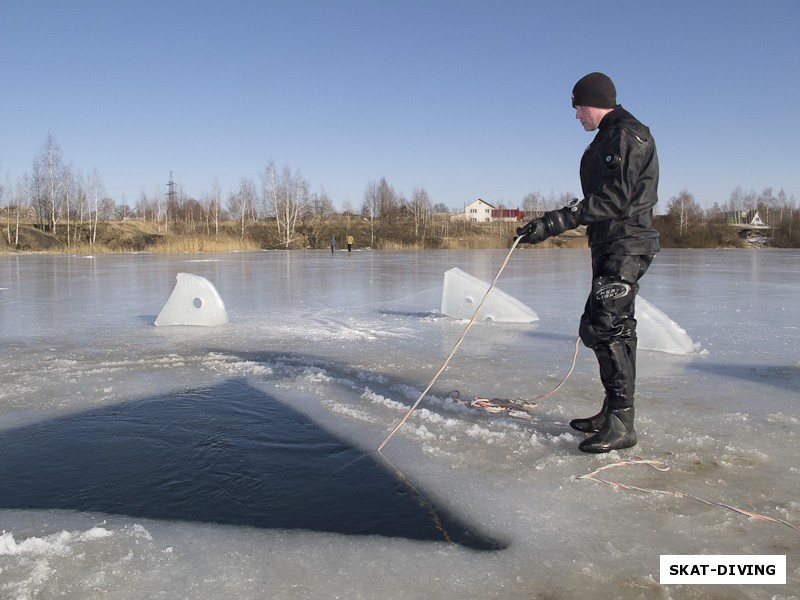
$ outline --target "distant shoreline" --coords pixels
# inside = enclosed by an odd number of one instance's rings
[[[288,244],[279,242],[279,232],[273,221],[259,221],[250,223],[222,222],[214,226],[209,223],[158,223],[133,220],[100,222],[96,224],[57,224],[57,236],[32,223],[1,222],[2,239],[0,250],[1,255],[40,254],[213,253],[277,250],[308,251],[330,251],[330,238],[336,238],[336,250],[345,250],[343,242],[348,234],[355,237],[354,250],[395,251],[488,249],[509,249],[518,223],[459,224],[443,235],[435,235],[431,232],[413,235],[403,234],[399,225],[382,229],[361,219],[349,221],[339,220],[299,227]],[[731,235],[711,237],[696,245],[689,243],[683,245],[661,232],[661,248],[710,249],[755,249],[778,248],[771,238],[763,237],[746,239]],[[589,248],[584,227],[542,242],[535,248]]]

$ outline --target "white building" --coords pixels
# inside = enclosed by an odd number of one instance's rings
[[[514,209],[496,208],[491,204],[481,199],[478,199],[465,206],[464,211],[460,213],[452,213],[451,220],[465,221],[477,223],[485,223],[498,221],[513,222],[519,222],[531,216],[518,209]]]
[[[464,218],[466,221],[481,222],[492,222],[492,215],[495,207],[482,199],[478,199],[465,206],[464,213]]]

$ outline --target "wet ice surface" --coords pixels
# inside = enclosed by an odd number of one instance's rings
[[[800,598],[800,532],[675,495],[628,491],[577,478],[629,455],[586,456],[576,450],[581,437],[564,425],[571,417],[593,415],[602,399],[596,364],[589,350],[580,349],[575,371],[561,390],[539,401],[531,422],[472,411],[448,396],[531,398],[554,388],[568,369],[589,281],[589,253],[578,250],[516,250],[497,285],[535,310],[541,320],[532,324],[477,323],[418,411],[382,451],[387,463],[370,454],[423,390],[467,324],[440,314],[443,273],[454,266],[489,282],[507,253],[500,251],[305,253],[269,252],[225,255],[17,256],[0,257],[0,446],[0,598],[575,598],[593,590],[602,598]],[[689,356],[639,352],[637,401],[638,456],[670,464],[666,473],[643,465],[616,467],[603,476],[638,487],[684,493],[800,525],[797,451],[798,438],[800,253],[793,251],[663,251],[642,281],[641,294],[687,331],[703,352]],[[658,584],[660,554],[787,554],[787,586],[665,587]],[[153,327],[153,322],[173,289],[178,271],[207,277],[224,301],[231,324],[220,327]],[[289,481],[313,515],[288,519],[269,492]],[[356,498],[376,494],[364,522],[346,492],[351,480]],[[104,488],[121,489],[147,474],[137,494],[107,497]],[[97,475],[63,472],[57,463],[71,458]],[[420,538],[410,530],[434,522],[429,515],[445,515],[445,522]],[[496,552],[469,544],[470,537],[501,542]],[[160,496],[167,508],[151,509],[160,499],[146,495],[161,484],[171,493]],[[158,463],[175,481],[132,465]],[[433,539],[444,529],[468,534],[451,542]],[[297,460],[304,469],[280,476],[280,467]],[[276,414],[293,416],[292,427],[275,427]],[[31,485],[26,503],[16,494],[27,476]],[[299,431],[321,441],[316,448]],[[8,459],[25,450],[25,462]]]

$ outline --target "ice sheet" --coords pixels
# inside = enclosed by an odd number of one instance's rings
[[[700,351],[686,331],[677,323],[640,295],[638,295],[636,301],[637,332],[640,348],[646,350],[654,350],[672,354],[687,355]]]
[[[471,319],[480,306],[480,311],[476,317],[476,321],[492,321],[512,323],[530,323],[540,319],[533,309],[496,287],[487,295],[491,285],[487,282],[473,276],[456,267],[445,272],[444,279],[441,306],[442,313],[460,319]]]
[[[637,367],[637,456],[669,463],[669,472],[633,464],[603,472],[612,481],[668,492],[662,495],[613,487],[577,478],[623,459],[622,453],[587,457],[576,450],[581,437],[565,425],[570,418],[594,414],[603,398],[593,354],[581,348],[572,375],[557,393],[538,399],[530,421],[476,412],[453,400],[454,389],[462,397],[532,398],[554,389],[568,369],[591,276],[588,251],[535,249],[515,252],[499,283],[504,290],[536,308],[540,322],[474,328],[417,412],[383,450],[399,477],[434,505],[507,546],[496,552],[477,551],[455,544],[313,530],[290,530],[125,516],[124,505],[114,514],[44,509],[0,508],[0,597],[13,599],[86,598],[371,598],[510,599],[596,597],[688,600],[721,595],[737,600],[797,598],[800,587],[800,534],[789,528],[674,494],[679,492],[799,524],[796,453],[800,428],[800,355],[798,349],[800,251],[661,251],[641,283],[641,294],[687,331],[704,352],[685,356],[640,349]],[[117,427],[119,442],[159,450],[155,438],[124,429],[126,414],[151,399],[174,396],[188,402],[205,390],[222,390],[212,398],[227,416],[204,420],[202,429],[223,427],[247,453],[268,441],[251,427],[264,399],[304,416],[310,431],[323,430],[366,453],[375,448],[427,384],[464,329],[464,322],[444,317],[440,310],[442,273],[458,265],[483,280],[492,279],[506,251],[353,253],[271,252],[218,255],[97,255],[93,260],[64,256],[17,255],[0,257],[0,436],[10,443],[27,427],[102,413]],[[664,554],[787,554],[788,586],[667,587],[658,584],[659,555]],[[179,271],[206,277],[224,298],[231,323],[226,327],[152,327]],[[200,481],[225,476],[214,465],[236,472],[227,493],[236,493],[237,485],[264,486],[222,436],[204,435],[204,453],[226,459],[209,465]],[[188,410],[159,422],[174,444],[192,424]],[[238,383],[253,389],[251,411],[243,398],[234,406],[225,392]],[[77,436],[65,455],[80,453],[83,441]],[[347,479],[347,467],[329,476]]]
[[[215,287],[205,277],[183,272],[177,274],[175,288],[153,324],[157,326],[217,326],[227,324],[228,318],[224,304]]]

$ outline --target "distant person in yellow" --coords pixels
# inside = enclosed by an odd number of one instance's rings
[[[353,236],[348,234],[346,238],[346,244],[348,253],[352,252],[352,247],[354,243],[354,238]]]

